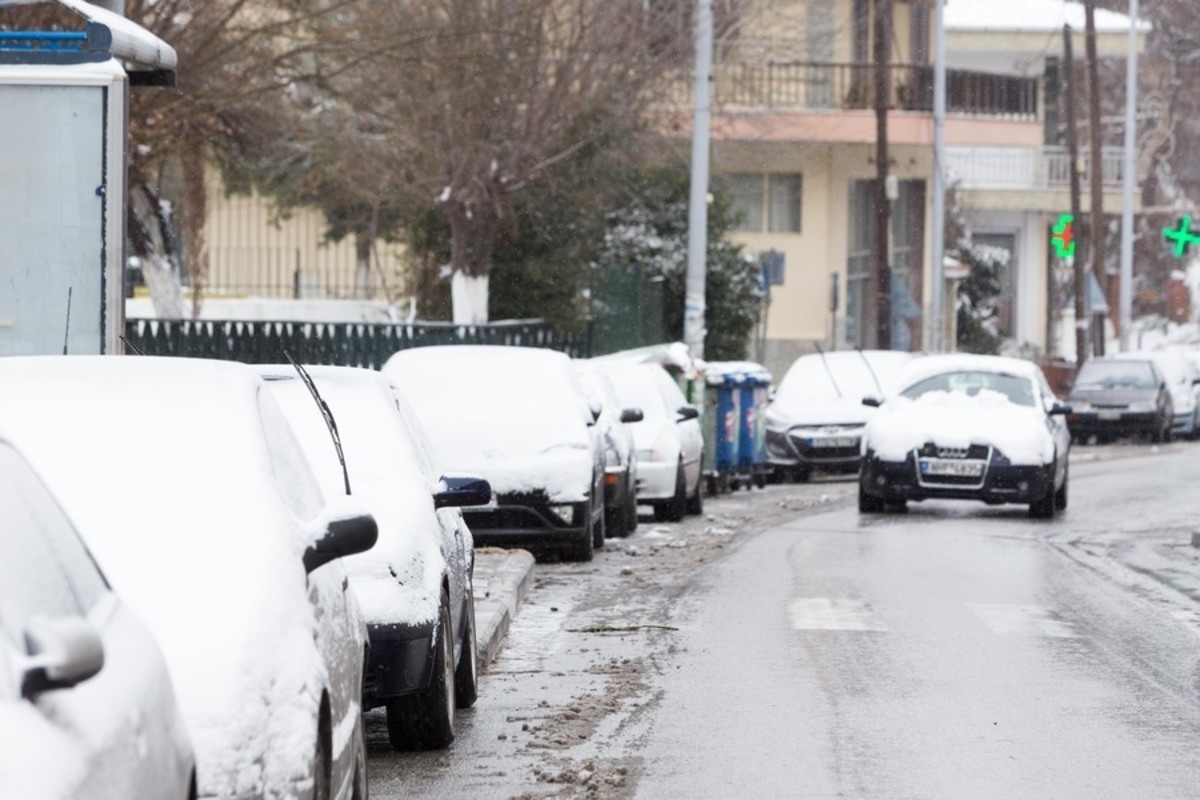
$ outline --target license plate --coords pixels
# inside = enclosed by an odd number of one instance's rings
[[[1100,411],[1096,413],[1099,420],[1114,421],[1121,419],[1121,412],[1117,411]]]
[[[924,459],[920,461],[922,475],[931,476],[968,477],[979,477],[983,474],[984,463],[977,461],[938,460],[934,459],[928,460]]]
[[[852,436],[832,436],[834,437],[812,438],[809,439],[809,446],[814,449],[826,449],[855,447],[859,445],[859,438]]]

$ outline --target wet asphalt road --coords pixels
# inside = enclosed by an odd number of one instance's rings
[[[1072,462],[1071,508],[1056,521],[1030,521],[1022,508],[936,502],[912,505],[909,514],[860,517],[852,503],[854,484],[843,481],[771,487],[709,501],[706,516],[673,526],[645,521],[630,541],[613,541],[592,565],[539,565],[537,582],[483,688],[477,708],[460,714],[459,740],[445,753],[392,754],[378,713],[368,719],[372,797],[513,797],[1186,798],[1200,793],[1200,618],[1185,591],[1189,564],[1145,555],[1122,562],[1122,556],[1197,530],[1193,489],[1200,481],[1200,445],[1179,442],[1151,455],[1149,447],[1078,448]]]

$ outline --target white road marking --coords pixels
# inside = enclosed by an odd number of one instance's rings
[[[968,604],[974,613],[997,635],[1060,638],[1078,638],[1077,634],[1069,623],[1055,617],[1054,613],[1046,607],[1032,605],[982,604]]]
[[[798,598],[791,601],[788,606],[788,613],[792,626],[795,630],[858,631],[869,631],[886,632],[891,629],[877,618],[867,601],[857,599],[835,598]]]

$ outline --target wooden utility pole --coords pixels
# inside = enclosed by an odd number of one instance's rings
[[[1089,254],[1093,273],[1106,298],[1109,294],[1105,252],[1106,229],[1103,205],[1103,182],[1102,137],[1100,110],[1100,94],[1095,23],[1095,0],[1085,0],[1085,56],[1089,90],[1089,121],[1091,214]],[[1105,319],[1103,314],[1096,314],[1095,354],[1101,356],[1105,353]]]
[[[888,124],[888,109],[890,101],[890,55],[893,0],[874,0],[873,50],[875,71],[874,85],[876,125],[876,146],[875,150],[876,172],[874,195],[875,226],[872,251],[874,268],[875,322],[875,347],[886,350],[891,348],[891,324],[890,203],[887,192],[889,169]]]
[[[1076,105],[1072,32],[1069,25],[1064,25],[1064,61],[1066,114],[1067,118],[1067,143],[1069,163],[1071,215],[1076,223],[1081,219],[1081,192],[1078,165],[1078,148],[1076,118]],[[1079,257],[1078,248],[1072,260],[1074,273],[1076,365],[1081,367],[1089,355],[1088,338],[1088,326],[1087,277],[1083,260]]]

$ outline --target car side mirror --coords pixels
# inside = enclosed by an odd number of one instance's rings
[[[373,547],[378,537],[378,528],[374,517],[368,513],[334,520],[329,523],[325,534],[310,545],[303,554],[303,562],[307,573],[311,573],[318,568],[336,559],[367,551]]]
[[[876,408],[880,407],[882,404],[882,398],[875,396],[864,396],[861,401],[862,405],[869,407]]]
[[[627,408],[622,410],[620,417],[620,421],[623,423],[634,423],[643,421],[644,417],[644,411],[640,408]]]
[[[492,490],[490,484],[487,480],[473,476],[441,476],[438,490],[433,496],[435,509],[457,507],[487,506],[492,500]]]
[[[30,699],[44,691],[69,688],[89,679],[100,672],[104,664],[103,644],[98,632],[85,618],[65,616],[53,617],[44,616],[31,619],[25,630],[26,650],[29,656],[21,684],[22,696]]]
[[[1048,413],[1052,416],[1070,415],[1074,411],[1071,406],[1060,401],[1054,401],[1051,406]]]
[[[700,415],[698,408],[688,405],[680,407],[677,412],[678,417],[677,422],[682,422],[690,420],[698,419]]]

